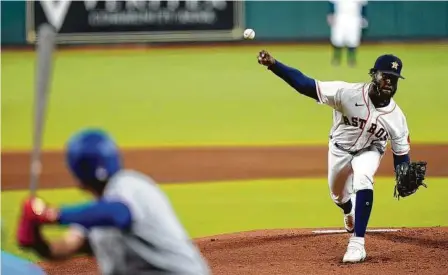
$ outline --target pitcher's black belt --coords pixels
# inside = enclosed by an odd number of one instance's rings
[[[353,151],[346,149],[337,143],[335,142],[334,144],[337,148],[354,156],[358,154],[366,151],[370,151],[375,150],[379,152],[380,154],[384,154],[384,150],[383,150],[378,146],[374,144],[372,144],[369,146],[359,150]]]

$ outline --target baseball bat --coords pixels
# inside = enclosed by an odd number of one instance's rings
[[[32,196],[35,195],[38,185],[38,183],[42,168],[41,159],[41,151],[43,136],[48,97],[50,87],[53,61],[53,52],[55,47],[56,33],[55,29],[50,24],[43,24],[38,28],[37,47],[37,61],[35,69],[35,79],[34,120],[33,139],[31,157],[30,184],[30,191]]]

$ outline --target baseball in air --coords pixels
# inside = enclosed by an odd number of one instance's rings
[[[254,39],[255,35],[255,31],[252,29],[246,29],[243,34],[244,39],[246,39],[250,40]]]

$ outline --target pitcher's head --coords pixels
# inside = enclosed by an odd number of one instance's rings
[[[389,102],[391,98],[395,95],[398,87],[398,82],[399,78],[403,79],[405,78],[401,75],[401,71],[403,66],[402,61],[398,57],[391,54],[386,54],[378,57],[374,65],[370,70],[369,73],[371,77],[372,87],[370,91],[370,96],[375,98],[379,102]]]

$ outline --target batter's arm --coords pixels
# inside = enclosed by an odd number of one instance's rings
[[[74,234],[81,231],[73,229],[63,238],[57,241],[47,242],[43,237],[40,230],[41,224],[50,224],[71,225],[76,224],[87,230],[97,226],[103,226],[114,227],[123,230],[130,228],[133,220],[130,209],[123,203],[119,201],[108,201],[102,200],[85,204],[60,208],[48,206],[41,198],[31,197],[23,203],[22,213],[17,232],[17,238],[20,246],[32,248],[43,257],[51,258],[55,258],[72,255],[82,248],[84,243],[84,234]]]
[[[35,223],[32,234],[34,235],[34,243],[31,247],[40,257],[51,260],[64,260],[69,258],[75,255],[84,254],[92,255],[92,250],[88,241],[85,237],[81,230],[76,227],[70,227],[66,234],[62,238],[54,240],[46,240],[41,232],[41,226]]]
[[[27,206],[27,207],[32,209],[27,211],[28,213],[33,212],[30,214],[41,223],[48,224],[55,224],[66,225],[77,224],[88,230],[97,226],[103,226],[114,227],[123,230],[129,228],[132,223],[132,217],[131,212],[127,205],[118,200],[106,200],[102,199],[98,201],[58,208],[49,206],[39,198],[31,198]]]
[[[100,201],[86,205],[85,207],[76,206],[72,207],[61,208],[56,221],[60,224],[78,224],[87,229],[97,226],[109,226],[124,230],[130,227],[132,223],[132,215],[130,210],[127,205],[119,201],[110,201],[100,200]]]

